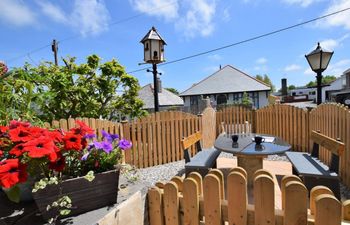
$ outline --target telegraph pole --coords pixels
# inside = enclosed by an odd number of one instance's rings
[[[57,56],[58,46],[58,41],[57,43],[55,39],[54,38],[52,45],[51,44],[52,50],[54,53],[54,55],[55,65],[58,66],[58,60]]]

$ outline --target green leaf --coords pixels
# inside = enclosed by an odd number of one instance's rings
[[[18,186],[16,185],[8,189],[4,189],[7,196],[9,200],[13,201],[11,202],[19,203],[20,201],[20,190]]]
[[[61,210],[60,211],[60,215],[64,215],[62,216],[70,214],[71,210],[67,209],[63,209]]]

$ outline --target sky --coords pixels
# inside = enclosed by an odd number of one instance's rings
[[[165,57],[168,62],[235,43],[350,7],[350,0],[54,0],[0,0],[0,44],[0,61],[4,61],[10,68],[23,66],[25,62],[36,65],[43,61],[54,61],[51,45],[53,39],[59,40],[58,48],[59,64],[63,65],[62,57],[75,56],[78,63],[84,63],[88,55],[97,54],[104,62],[115,58],[129,72],[144,68],[149,65],[139,65],[143,60],[143,47],[140,41],[152,26],[155,26],[166,42]],[[260,74],[267,74],[277,88],[281,88],[281,78],[287,78],[288,85],[302,86],[315,78],[315,73],[310,70],[304,55],[315,49],[318,41],[323,48],[334,51],[329,67],[323,74],[339,76],[350,67],[350,9],[339,14],[268,36],[168,65],[158,65],[158,70],[161,74],[162,86],[175,88],[181,92],[218,70],[220,66],[231,65],[253,76]],[[138,78],[141,86],[153,82],[152,74],[143,70],[131,74]]]

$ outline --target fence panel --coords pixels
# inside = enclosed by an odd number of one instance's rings
[[[222,122],[226,133],[234,133],[251,132],[252,128],[253,118],[253,111],[250,109],[246,107],[240,106],[232,106],[234,107],[229,107],[221,109],[222,110],[217,111],[216,116],[216,136],[220,134],[222,132],[221,127]],[[247,120],[248,124],[246,122]]]
[[[340,225],[343,219],[348,218],[348,213],[342,216],[342,208],[347,211],[349,207],[349,200],[344,202],[343,205],[333,196],[329,194],[319,194],[315,199],[314,213],[312,215],[308,209],[308,193],[306,188],[300,180],[286,178],[282,188],[286,191],[284,196],[283,194],[284,208],[282,211],[275,208],[274,189],[274,181],[267,175],[267,171],[256,177],[254,188],[254,205],[247,203],[248,188],[245,175],[238,170],[232,170],[227,179],[227,190],[226,194],[222,195],[222,184],[220,180],[221,174],[215,172],[207,174],[204,178],[203,187],[203,196],[200,195],[200,186],[201,180],[196,172],[191,174],[182,182],[179,178],[173,179],[164,185],[158,185],[158,187],[150,188],[148,192],[148,204],[150,211],[150,225],[168,224],[175,225],[186,224],[190,225],[209,224],[221,225],[224,224],[251,225],[255,224],[296,225],[317,224],[321,225],[325,224]],[[177,183],[183,186],[182,193]],[[227,199],[222,199],[222,196],[227,196]]]

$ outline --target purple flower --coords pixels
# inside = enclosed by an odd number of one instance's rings
[[[117,139],[119,139],[119,135],[117,134],[111,134],[110,137],[111,137],[113,141]]]
[[[108,141],[104,141],[100,142],[94,141],[94,145],[96,149],[105,151],[106,153],[110,153],[113,149],[113,145],[109,142]]]
[[[126,150],[132,147],[132,143],[125,139],[121,139],[119,142],[119,145],[118,145],[120,149],[125,150]]]
[[[104,130],[102,130],[102,135],[104,139],[111,143],[113,140],[110,134]]]
[[[85,161],[86,160],[90,153],[91,152],[88,152],[82,156],[81,160]]]
[[[87,134],[83,137],[87,139],[92,139],[96,137],[96,135],[94,134]]]

